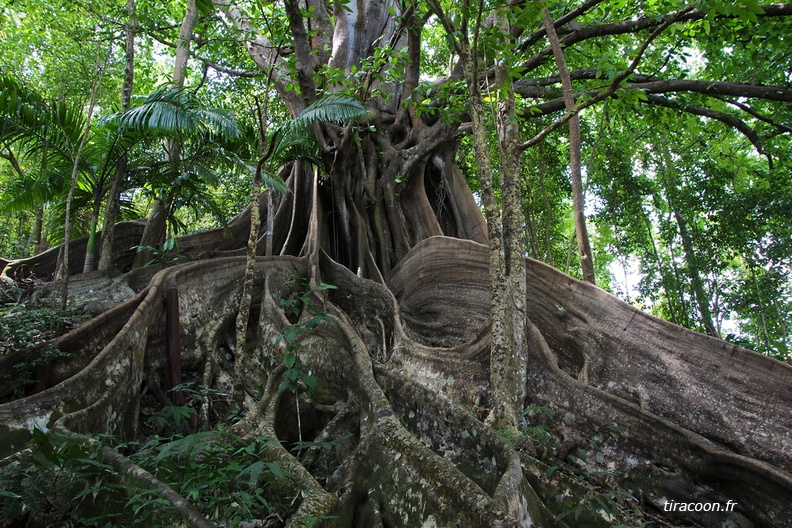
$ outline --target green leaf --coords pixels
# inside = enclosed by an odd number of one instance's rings
[[[286,133],[305,133],[313,123],[328,122],[339,123],[362,119],[368,116],[369,112],[365,106],[353,98],[342,95],[330,95],[319,99],[300,113],[300,115],[291,121],[286,128]]]
[[[0,488],[0,496],[2,496],[14,499],[20,499],[23,497],[22,496],[6,490]]]
[[[296,382],[300,377],[300,372],[295,369],[291,369],[293,370],[288,370],[283,374],[283,378],[288,381],[291,382]]]
[[[272,474],[277,478],[286,478],[286,475],[276,460],[271,462],[265,462],[265,464],[269,469]]]
[[[308,374],[306,374],[302,376],[303,380],[308,387],[312,389],[316,387],[317,383],[316,379],[312,376]]]
[[[199,11],[201,15],[205,16],[211,13],[216,9],[214,3],[210,0],[196,0],[196,6]]]
[[[283,361],[285,365],[288,369],[294,368],[293,367],[297,358],[297,356],[293,353],[287,353]]]

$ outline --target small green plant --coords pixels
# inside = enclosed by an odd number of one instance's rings
[[[171,487],[178,493],[189,500],[205,515],[229,527],[236,527],[243,519],[264,518],[272,509],[285,510],[284,506],[278,503],[273,496],[268,496],[269,485],[277,479],[287,478],[279,463],[265,460],[265,452],[270,440],[262,437],[248,441],[228,431],[221,430],[194,434],[182,437],[168,438],[157,437],[145,445],[132,458],[141,466],[152,472],[157,478]],[[142,494],[134,504],[144,503],[146,497]]]
[[[190,256],[179,252],[178,241],[176,237],[171,236],[165,240],[161,247],[145,246],[136,246],[132,247],[138,252],[148,251],[151,252],[152,258],[143,267],[147,267],[154,264],[158,264],[163,267],[187,260],[191,258]]]
[[[16,362],[10,361],[14,369],[9,369],[0,377],[3,387],[0,396],[21,397],[27,386],[33,383],[33,372],[35,368],[68,355],[54,344],[54,339],[85,320],[87,316],[78,316],[71,310],[64,311],[48,308],[31,309],[24,306],[16,306],[0,311],[0,357],[7,356],[7,360],[14,355],[18,358]]]
[[[6,520],[25,520],[28,526],[98,526],[90,520],[96,518],[109,519],[123,511],[124,500],[119,491],[117,471],[104,461],[100,451],[91,445],[64,434],[55,432],[47,434],[38,429],[34,429],[29,445],[30,449],[11,459],[6,459],[6,463],[0,470],[0,489],[9,490],[0,494],[0,508]],[[103,500],[96,500],[101,492]]]
[[[553,422],[555,418],[555,414],[550,408],[543,406],[529,406],[524,409],[523,414],[526,425],[521,428],[520,432],[531,441],[539,457],[547,460],[556,456],[557,448],[555,437],[553,436],[551,427],[539,422],[544,421]]]
[[[44,347],[53,348],[49,341],[83,321],[84,317],[78,316],[71,310],[64,311],[48,308],[38,308],[34,309],[23,306],[15,306],[9,309],[0,310],[0,355],[5,355],[15,351],[30,351]]]
[[[131,451],[130,460],[148,471],[189,501],[204,515],[227,527],[236,527],[243,519],[264,518],[274,511],[285,518],[289,510],[270,490],[270,483],[288,477],[278,464],[265,458],[270,439],[262,437],[248,440],[224,430],[173,437],[156,437],[141,446],[135,443],[118,444],[114,437],[106,435],[87,438],[55,432],[46,433],[36,428],[29,444],[30,449],[5,460],[0,468],[0,507],[4,521],[27,526],[129,526],[170,527],[179,512],[159,491],[145,487],[121,474],[105,461],[101,449],[101,445],[115,445],[116,450]]]
[[[158,412],[148,419],[149,423],[157,427],[159,431],[165,430],[167,428],[174,428],[175,432],[183,431],[186,423],[196,412],[194,408],[187,406],[179,406],[169,405],[164,407]]]
[[[299,441],[302,441],[298,393],[300,381],[311,389],[316,387],[316,380],[306,368],[299,355],[306,350],[301,341],[301,337],[307,333],[321,337],[318,333],[312,332],[322,321],[329,320],[329,317],[322,307],[314,302],[317,293],[337,288],[333,285],[322,283],[317,286],[310,284],[303,278],[296,276],[285,284],[297,290],[293,296],[281,300],[279,306],[294,323],[283,330],[276,340],[276,343],[284,342],[286,347],[283,363],[286,368],[283,374],[278,390],[282,392],[287,390],[295,394],[297,413]]]

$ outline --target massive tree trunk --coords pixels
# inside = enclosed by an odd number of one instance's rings
[[[273,255],[257,257],[250,322],[244,347],[233,347],[244,273],[250,209],[232,222],[232,239],[222,230],[180,238],[179,249],[199,260],[160,270],[150,278],[141,269],[121,277],[130,292],[129,299],[58,340],[67,357],[51,362],[45,390],[0,406],[0,457],[23,450],[34,427],[84,433],[111,433],[133,439],[139,432],[143,386],[150,388],[164,375],[166,350],[179,343],[183,371],[194,371],[208,389],[231,392],[235,361],[244,361],[245,414],[231,429],[243,437],[270,436],[266,455],[292,476],[282,496],[294,498],[289,524],[327,526],[610,526],[623,519],[597,505],[591,486],[553,469],[569,458],[588,476],[631,495],[647,521],[662,516],[666,526],[792,526],[792,462],[789,433],[792,424],[792,367],[725,342],[661,321],[538,261],[524,259],[526,294],[513,302],[525,308],[515,357],[524,357],[525,380],[520,408],[546,410],[546,421],[524,418],[525,431],[547,426],[557,447],[523,438],[515,445],[482,421],[497,403],[491,380],[490,248],[485,222],[455,158],[458,126],[420,118],[403,101],[418,83],[417,70],[407,69],[405,84],[386,86],[393,98],[371,100],[372,120],[364,127],[326,125],[319,133],[325,167],[315,172],[295,163],[286,182],[291,192],[284,196],[261,196],[260,216],[273,219]],[[328,60],[339,68],[355,64],[377,38],[417,53],[415,40],[375,1],[337,5],[333,27],[322,2],[313,12],[314,41],[295,43],[294,53],[308,60]],[[301,384],[296,396],[279,388],[284,372],[285,335],[301,328],[312,315],[306,302],[299,313],[285,312],[279,302],[299,294],[294,277],[313,287],[311,301],[326,317],[313,331],[300,334],[298,355],[318,385]],[[252,38],[248,18],[233,6],[221,5],[226,15],[243,31],[251,54],[262,67],[286,68],[263,36]],[[281,75],[272,76],[295,114],[312,101],[311,76],[297,75],[303,95],[287,90]],[[733,512],[668,511],[672,502],[736,504]],[[164,494],[192,525],[208,525],[168,489]],[[315,449],[290,451],[298,441],[335,442],[332,457]],[[333,34],[332,57],[304,48]],[[301,25],[300,10],[290,5],[290,24]],[[109,453],[113,465],[135,472],[127,462]]]

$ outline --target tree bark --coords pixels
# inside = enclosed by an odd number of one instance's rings
[[[120,278],[140,293],[58,340],[66,355],[51,362],[56,384],[41,392],[0,404],[0,457],[27,449],[32,426],[84,433],[113,433],[125,440],[144,437],[146,414],[155,403],[139,390],[144,379],[164,376],[166,336],[179,329],[182,368],[205,380],[202,394],[231,393],[236,368],[250,394],[241,420],[232,424],[230,406],[216,401],[216,413],[202,412],[246,439],[270,438],[262,463],[276,463],[289,477],[268,484],[278,503],[293,505],[285,516],[290,526],[483,526],[604,527],[622,525],[785,527],[792,516],[792,461],[787,434],[792,427],[792,367],[709,336],[686,330],[641,312],[591,285],[523,256],[521,232],[504,219],[513,203],[512,113],[508,85],[498,117],[503,213],[497,206],[486,114],[478,84],[491,82],[478,71],[472,46],[463,48],[475,138],[490,231],[456,161],[459,127],[403,107],[399,86],[374,85],[394,96],[371,101],[373,126],[345,127],[329,125],[319,133],[324,164],[315,172],[294,168],[286,181],[291,193],[271,199],[272,255],[255,258],[245,368],[238,369],[232,351],[243,286],[251,207],[231,223],[232,240],[221,230],[181,237],[178,246],[196,261],[165,268],[149,279],[141,269]],[[301,335],[299,357],[318,387],[299,386],[295,394],[278,390],[286,371],[278,338],[301,329],[308,313],[285,314],[278,301],[293,299],[295,276],[309,284],[334,284],[317,302],[327,317]],[[366,13],[400,9],[398,4],[360,1],[336,27],[329,61],[356,61],[379,43],[397,40],[387,24],[359,29]],[[514,391],[495,386],[492,363],[510,354],[525,353],[523,384]],[[525,310],[508,339],[522,330],[520,350],[502,347],[493,307],[516,313],[521,302]],[[243,34],[251,56],[279,74],[289,73],[261,35]],[[735,512],[666,512],[668,502],[737,503]],[[200,525],[202,514],[154,480],[148,483]],[[281,75],[274,82],[292,112],[306,103],[284,85],[297,79]],[[507,270],[524,269],[525,292],[516,299]],[[500,433],[483,421],[496,413],[510,415],[491,424],[519,424]],[[251,23],[239,9],[224,5],[235,26]],[[150,477],[111,455],[115,465],[145,480]],[[492,270],[503,278],[493,286],[507,292],[494,304]],[[164,302],[178,292],[178,315]],[[323,29],[330,15],[318,13],[315,21]],[[491,414],[498,398],[509,408]],[[518,390],[524,391],[514,406],[509,399]],[[0,357],[3,373],[14,367]],[[637,519],[621,509],[645,512]],[[634,496],[614,507],[609,501]],[[505,83],[507,71],[493,71]]]
[[[573,212],[578,248],[582,271],[583,279],[595,285],[593,257],[589,240],[585,217],[585,200],[582,180],[581,139],[579,116],[577,112],[569,73],[553,22],[546,7],[543,11],[544,25],[556,62],[564,92],[564,102],[568,113],[573,114],[568,121],[570,142],[570,175],[572,187],[573,203]]]
[[[35,245],[34,248],[34,254],[38,254],[45,250],[47,246],[46,240],[44,240],[43,233],[43,223],[44,211],[43,207],[37,207],[35,213],[34,226],[32,232],[32,237]]]
[[[71,209],[75,190],[78,182],[79,166],[84,148],[89,134],[97,96],[100,89],[105,69],[110,56],[108,52],[104,62],[101,66],[99,75],[93,84],[84,130],[79,143],[72,155],[72,170],[69,189],[66,201],[66,211],[64,224],[64,241],[62,245],[62,258],[60,276],[62,283],[60,306],[61,310],[66,310],[68,301],[69,283],[69,252],[71,236]]]

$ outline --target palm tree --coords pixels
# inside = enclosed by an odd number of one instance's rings
[[[0,141],[7,151],[5,158],[11,158],[17,177],[9,182],[4,190],[0,213],[40,209],[47,203],[54,209],[53,222],[63,225],[64,200],[69,190],[70,176],[76,162],[78,180],[75,189],[74,209],[90,207],[90,226],[87,230],[89,239],[83,270],[92,270],[95,251],[95,235],[102,202],[107,191],[107,184],[121,157],[144,136],[128,134],[111,122],[99,121],[100,127],[93,127],[79,156],[78,151],[88,118],[83,113],[81,106],[64,101],[48,101],[10,76],[0,74]]]
[[[48,101],[10,75],[0,74],[0,143],[5,150],[4,157],[9,160],[18,177],[8,182],[4,190],[0,212],[10,212],[42,209],[44,205],[62,200],[68,190],[70,177],[75,165],[81,176],[91,171],[91,164],[77,155],[87,119],[78,105],[71,105],[64,101]]]
[[[189,206],[199,209],[208,209],[217,215],[221,215],[206,192],[206,188],[217,183],[220,166],[232,170],[253,170],[250,161],[237,153],[242,130],[235,116],[226,110],[204,107],[192,93],[182,89],[165,86],[146,96],[141,105],[108,118],[122,130],[136,134],[145,134],[150,146],[152,141],[165,140],[169,149],[174,145],[182,146],[177,156],[170,152],[148,153],[159,158],[149,160],[144,170],[138,171],[140,186],[154,198],[154,205],[139,245],[134,267],[142,266],[150,260],[153,248],[162,242],[169,222],[177,222],[174,213],[178,207]]]

